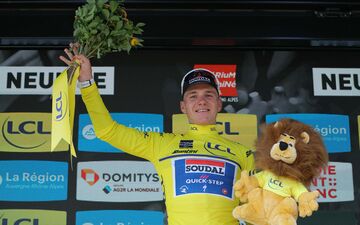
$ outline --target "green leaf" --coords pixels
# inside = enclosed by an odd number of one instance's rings
[[[110,6],[110,10],[113,14],[117,9],[117,8],[119,5],[119,3],[115,1],[111,1],[109,2]]]
[[[96,5],[98,9],[99,9],[103,8],[106,1],[104,0],[96,0]]]
[[[102,13],[107,20],[109,19],[110,15],[110,11],[107,9],[102,9]]]
[[[142,27],[146,25],[147,24],[143,23],[140,22],[136,24],[136,27]]]
[[[115,30],[120,30],[123,26],[123,21],[118,21],[116,24],[114,31]]]

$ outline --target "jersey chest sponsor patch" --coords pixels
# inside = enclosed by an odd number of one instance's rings
[[[175,192],[175,197],[190,194],[211,194],[232,199],[233,197],[233,193],[232,189],[236,174],[237,165],[231,162],[221,159],[206,157],[185,157],[187,158],[173,159],[172,163],[175,180],[174,183]]]

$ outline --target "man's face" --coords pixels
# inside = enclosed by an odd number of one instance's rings
[[[222,106],[222,102],[215,88],[208,84],[196,84],[188,88],[184,94],[183,101],[180,102],[181,111],[185,114],[187,114],[188,119],[191,124],[205,125],[216,124],[216,117],[217,113],[221,111]]]

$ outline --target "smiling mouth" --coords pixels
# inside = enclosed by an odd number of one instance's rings
[[[209,112],[211,110],[207,109],[198,109],[200,110],[196,110],[196,112]]]
[[[281,158],[289,159],[291,157],[286,157],[278,154],[274,154],[277,156]]]

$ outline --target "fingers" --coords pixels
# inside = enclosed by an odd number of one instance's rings
[[[79,47],[79,43],[70,43],[70,47],[75,55],[78,55],[80,53],[78,51]]]
[[[317,191],[313,191],[311,192],[313,195],[313,199],[317,199],[320,195],[321,194]]]
[[[66,64],[69,65],[75,60],[84,61],[84,56],[80,55],[79,52],[79,43],[71,43],[69,44],[70,48],[65,48],[64,51],[67,57],[61,56],[58,58]]]
[[[241,178],[240,180],[239,180],[235,183],[234,188],[235,191],[244,189],[245,183]]]
[[[71,65],[71,61],[66,58],[63,56],[59,56],[59,59],[69,66]]]
[[[309,207],[309,205],[305,204],[304,203],[300,209],[300,211],[299,216],[303,218],[307,216],[311,216],[312,215],[312,211]]]
[[[300,217],[302,217],[311,216],[314,211],[318,210],[319,205],[317,201],[316,200],[319,196],[319,192],[315,191],[309,193],[307,193],[306,200],[301,202],[301,205],[299,201],[299,213]]]
[[[73,55],[69,49],[65,48],[64,51],[68,57],[68,58],[72,60],[74,56]]]
[[[310,201],[309,206],[312,211],[317,211],[319,206],[318,202],[316,201]]]

